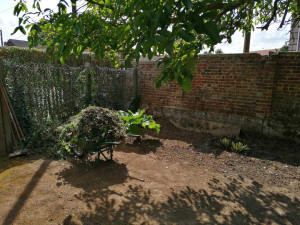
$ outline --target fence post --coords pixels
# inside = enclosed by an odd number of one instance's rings
[[[6,136],[4,128],[4,119],[2,111],[2,94],[0,97],[0,156],[6,155],[7,150],[6,143]]]
[[[4,98],[2,94],[0,94],[0,156],[6,155],[7,154],[11,152],[12,148],[11,149],[12,143],[12,139],[11,132],[9,124],[10,120],[9,119],[9,112],[4,101]],[[3,58],[0,57],[0,79],[3,83],[4,85],[5,74]]]
[[[134,70],[134,96],[137,100],[138,96],[138,67],[135,67]]]
[[[86,78],[86,83],[85,100],[85,107],[86,107],[92,104],[92,80],[91,67],[90,63],[86,62],[88,63],[85,63],[85,67],[84,71]]]

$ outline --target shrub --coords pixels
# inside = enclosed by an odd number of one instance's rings
[[[58,138],[57,127],[61,124],[59,121],[53,120],[47,120],[45,123],[34,126],[32,130],[31,136],[27,139],[25,141],[26,148],[31,149],[33,153],[35,153],[44,154],[52,158],[60,159],[65,158],[65,156],[69,153],[59,148],[59,143]]]
[[[119,114],[121,117],[125,122],[126,133],[129,134],[136,134],[140,135],[144,134],[145,130],[150,129],[155,129],[158,134],[160,131],[160,125],[156,123],[150,115],[146,115],[144,114],[145,110],[139,110],[135,113],[131,112],[133,111],[128,110],[128,112],[120,111],[119,110]]]

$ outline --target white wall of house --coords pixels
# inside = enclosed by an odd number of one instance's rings
[[[290,34],[289,47],[289,51],[294,52],[300,52],[300,23],[299,23],[291,30]]]

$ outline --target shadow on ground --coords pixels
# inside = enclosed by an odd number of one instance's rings
[[[300,144],[291,141],[275,138],[271,138],[259,135],[249,134],[243,134],[242,137],[239,137],[240,141],[245,144],[250,145],[251,151],[247,152],[247,156],[258,158],[258,159],[276,161],[287,164],[296,166],[300,166]],[[224,150],[217,147],[216,142],[221,138],[205,133],[199,133],[192,131],[187,131],[176,127],[172,124],[166,118],[162,119],[161,118],[157,120],[161,125],[161,131],[159,135],[157,135],[153,132],[148,133],[152,136],[157,137],[164,139],[177,140],[192,144],[196,152],[200,152],[206,154],[214,154],[217,158]]]
[[[216,179],[212,179],[209,185],[209,192],[202,190],[197,190],[187,187],[178,193],[172,192],[166,201],[159,201],[153,200],[153,195],[150,190],[146,190],[141,186],[128,186],[125,192],[119,193],[108,190],[96,190],[79,195],[78,199],[85,202],[89,208],[94,208],[93,213],[81,214],[73,218],[71,215],[65,218],[64,224],[99,224],[100,220],[102,224],[130,224],[134,223],[139,224],[215,224],[259,224],[263,223],[270,224],[296,224],[300,221],[298,216],[300,203],[298,199],[292,199],[284,195],[267,192],[263,191],[261,184],[254,182],[247,186],[243,185],[243,181],[235,179],[225,184]],[[122,201],[117,201],[115,197],[121,197]]]
[[[74,187],[81,188],[85,191],[88,192],[101,189],[106,188],[112,185],[123,183],[127,179],[128,175],[128,171],[125,164],[121,164],[115,161],[100,161],[99,165],[94,169],[90,169],[87,164],[78,160],[74,159],[68,159],[71,163],[70,167],[66,167],[61,171],[57,173],[58,177],[58,181],[56,185],[59,186],[63,185],[68,184]]]
[[[43,175],[47,169],[51,162],[51,160],[44,160],[35,173],[32,177],[29,183],[26,185],[24,190],[18,199],[13,206],[9,211],[5,219],[3,224],[7,225],[14,224],[14,222],[17,216],[20,212],[24,206],[26,202],[32,193]]]

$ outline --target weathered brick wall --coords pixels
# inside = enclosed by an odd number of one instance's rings
[[[197,71],[195,72],[191,92],[187,93],[182,90],[175,82],[170,82],[166,86],[156,89],[153,83],[154,79],[158,76],[159,72],[154,62],[146,62],[141,64],[142,81],[140,85],[141,97],[141,101],[142,105],[152,111],[165,114],[182,125],[185,124],[187,129],[189,127],[204,129],[212,129],[212,126],[220,127],[220,124],[239,125],[247,129],[264,130],[264,132],[274,133],[279,125],[273,121],[279,121],[290,112],[291,109],[296,107],[295,117],[299,117],[299,104],[300,76],[299,72],[300,64],[300,54],[294,54],[285,55],[281,54],[270,57],[272,58],[263,57],[257,54],[211,55],[200,56],[197,62]],[[214,122],[213,125],[203,123],[206,121]],[[267,122],[272,117],[272,122]]]
[[[294,53],[286,53],[284,54],[276,55],[271,58],[272,60],[277,62],[276,67],[274,78],[274,88],[273,92],[272,101],[271,112],[268,125],[278,132],[282,133],[286,136],[296,137],[300,138],[300,54]]]

